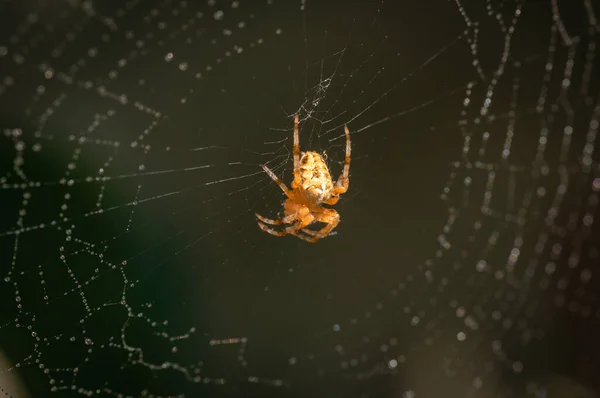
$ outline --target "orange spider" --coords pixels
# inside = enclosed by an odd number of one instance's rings
[[[284,217],[276,220],[268,219],[256,213],[256,217],[260,220],[258,224],[262,230],[276,236],[283,236],[290,234],[309,242],[314,243],[330,234],[340,221],[340,216],[335,210],[321,206],[321,204],[333,205],[337,203],[340,195],[347,192],[349,184],[349,175],[351,148],[350,133],[346,125],[344,127],[346,138],[346,151],[343,171],[334,185],[328,168],[322,156],[315,152],[300,152],[299,139],[299,119],[297,114],[294,120],[293,150],[294,162],[294,178],[291,191],[266,165],[262,166],[265,171],[279,186],[287,197],[284,206]],[[314,222],[322,222],[327,224],[319,232],[305,228]],[[270,228],[264,223],[272,225],[289,224],[284,230],[278,231]]]

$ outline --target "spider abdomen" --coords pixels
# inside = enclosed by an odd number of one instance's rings
[[[300,187],[305,198],[309,201],[316,204],[328,200],[332,196],[331,192],[334,186],[327,166],[321,155],[315,152],[303,152],[300,162]]]

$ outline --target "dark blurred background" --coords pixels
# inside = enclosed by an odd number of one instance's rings
[[[269,1],[3,1],[0,5],[0,390],[7,397],[79,396],[344,397],[598,397],[600,389],[599,300],[600,246],[599,87],[600,3],[596,1]],[[343,125],[353,133],[350,188],[335,207],[343,220],[333,235],[311,245],[293,237],[278,238],[261,232],[253,214],[281,217],[284,195],[259,166],[266,163],[288,184],[292,178],[292,127],[294,114],[301,116],[301,149],[325,153],[334,177],[340,174],[344,156]]]

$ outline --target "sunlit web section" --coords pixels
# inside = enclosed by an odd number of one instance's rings
[[[390,2],[364,9],[341,10],[299,0],[293,7],[275,2],[176,1],[129,1],[113,7],[91,1],[72,1],[30,9],[4,1],[0,15],[15,15],[0,43],[0,69],[10,72],[0,80],[0,195],[3,211],[0,221],[0,350],[11,364],[0,369],[0,375],[19,375],[33,397],[51,392],[93,396],[162,396],[251,392],[261,396],[344,385],[350,396],[376,396],[374,388],[386,387],[392,397],[437,396],[453,379],[458,396],[510,395],[516,391],[542,396],[552,388],[535,353],[559,340],[551,327],[565,316],[597,332],[600,174],[597,146],[600,112],[597,76],[598,6],[587,0],[577,1],[574,12],[557,2],[439,2],[442,19],[454,18],[438,42],[428,38],[436,33],[403,23],[400,35],[387,25],[386,15],[439,20],[436,11],[404,8],[400,14]],[[273,217],[282,212],[282,193],[259,166],[267,163],[286,183],[291,180],[292,115],[301,115],[301,148],[325,153],[335,176],[343,163],[342,126],[348,124],[355,137],[351,188],[340,211],[347,227],[312,252],[295,240],[270,237],[257,228],[254,211]],[[420,209],[403,206],[428,200],[418,185],[410,187],[405,178],[428,181],[443,173],[441,231],[422,235],[433,249],[421,262],[408,262],[403,256],[422,236],[409,218]],[[409,156],[415,141],[432,141],[411,163],[397,154]],[[453,158],[435,171],[446,145]],[[5,395],[18,396],[14,387],[1,385]],[[402,195],[391,194],[393,186],[403,187]],[[369,182],[385,175],[381,186]]]
[[[5,210],[1,223],[3,296],[12,303],[2,314],[2,346],[14,364],[1,372],[40,373],[45,391],[74,391],[82,395],[104,394],[120,396],[156,395],[147,390],[127,390],[127,379],[112,374],[120,369],[134,379],[136,374],[159,372],[195,385],[222,385],[241,378],[251,384],[282,386],[282,380],[246,373],[246,336],[215,338],[189,325],[173,325],[157,311],[154,299],[133,292],[159,268],[172,263],[173,256],[217,231],[214,220],[230,221],[248,213],[246,202],[249,189],[257,184],[259,151],[253,162],[237,157],[235,149],[210,145],[192,147],[187,141],[183,150],[176,137],[159,137],[197,89],[229,58],[239,57],[281,34],[279,29],[243,34],[252,28],[254,15],[237,2],[192,4],[185,2],[128,2],[117,10],[100,10],[90,1],[66,3],[31,11],[0,49],[0,62],[13,73],[3,79],[0,89],[4,105],[13,97],[17,102],[4,107],[7,116],[14,108],[19,116],[3,118],[3,170],[0,179]],[[219,41],[199,62],[190,52]],[[207,225],[195,228],[180,224],[185,217],[196,217]],[[167,246],[168,256],[152,263],[149,258]],[[163,75],[172,77],[167,90],[156,77]],[[218,202],[227,199],[234,212],[219,209]],[[165,352],[158,357],[148,356],[149,345]],[[92,372],[99,366],[108,372],[95,381]],[[18,340],[14,351],[4,345]]]
[[[457,6],[471,34],[467,39],[471,47],[476,69],[482,80],[478,87],[468,86],[458,124],[464,140],[462,154],[451,166],[453,170],[442,194],[449,207],[448,219],[438,238],[440,248],[434,259],[426,263],[423,269],[430,282],[447,291],[465,282],[472,287],[485,284],[488,288],[469,302],[452,301],[447,313],[465,322],[456,329],[458,342],[473,339],[472,347],[482,347],[490,351],[468,364],[483,369],[473,380],[473,391],[484,388],[487,380],[497,378],[489,365],[490,356],[510,373],[530,375],[525,378],[528,390],[539,394],[549,390],[533,376],[539,365],[531,353],[514,350],[512,344],[538,345],[561,316],[563,308],[575,318],[587,319],[600,317],[596,282],[592,276],[597,271],[598,253],[598,172],[597,135],[600,110],[597,85],[593,77],[598,28],[591,1],[578,4],[578,25],[553,1],[550,14],[554,21],[544,34],[549,37],[545,51],[528,55],[519,43],[520,19],[527,18],[527,12],[549,12],[533,2],[511,5],[488,2],[487,13],[504,37],[501,54],[487,69],[483,67],[477,54],[487,43],[480,33],[487,24],[471,18],[472,10],[457,1]],[[455,360],[450,362],[449,372],[460,371]],[[443,269],[442,265],[453,265],[451,270]],[[533,369],[527,373],[528,359]]]

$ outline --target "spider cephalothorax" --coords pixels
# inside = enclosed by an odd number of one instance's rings
[[[284,217],[276,220],[268,219],[256,213],[259,220],[258,225],[264,231],[277,236],[294,235],[302,239],[313,243],[326,236],[339,224],[340,219],[339,215],[335,210],[323,207],[320,204],[334,205],[339,200],[339,196],[347,191],[349,184],[349,175],[351,148],[350,133],[346,125],[344,127],[346,138],[346,152],[343,172],[334,185],[328,168],[322,156],[316,152],[300,152],[299,139],[299,119],[297,114],[294,120],[294,178],[291,191],[268,167],[263,165],[263,169],[280,187],[286,195],[287,199],[284,204]],[[319,231],[311,230],[305,227],[314,222],[322,222],[328,224]],[[264,223],[274,225],[288,225],[285,229],[277,231],[269,227]]]

